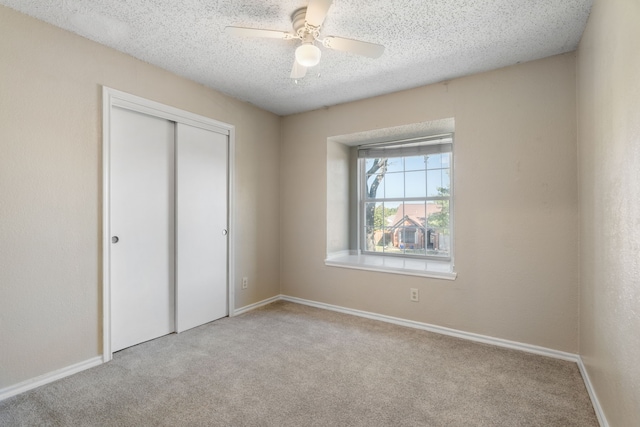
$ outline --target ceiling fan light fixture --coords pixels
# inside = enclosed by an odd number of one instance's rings
[[[295,55],[296,61],[301,65],[305,67],[312,67],[318,64],[320,60],[321,55],[321,51],[318,47],[311,43],[305,43],[296,48]]]

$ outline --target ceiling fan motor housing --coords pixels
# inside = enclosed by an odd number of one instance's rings
[[[306,16],[307,8],[303,7],[304,8],[297,9],[291,16],[294,33],[300,36],[304,36],[300,32],[304,33],[305,31]]]

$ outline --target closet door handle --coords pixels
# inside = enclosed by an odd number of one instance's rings
[[[222,231],[222,235],[226,235],[225,236],[228,234],[228,230],[227,229],[223,229]]]
[[[111,239],[111,240],[113,244],[118,243],[119,239],[119,237],[117,236],[113,236]]]

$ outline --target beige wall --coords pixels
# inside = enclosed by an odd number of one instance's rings
[[[283,294],[408,319],[575,353],[578,349],[578,216],[576,154],[575,55],[567,54],[430,86],[283,118],[281,157],[281,285]],[[336,150],[327,151],[327,137],[446,118],[455,117],[455,219],[457,280],[450,281],[328,267],[323,264],[327,248],[327,200],[333,197],[327,193],[327,157],[333,158]],[[409,302],[409,288],[419,288],[421,302]]]
[[[237,308],[279,294],[278,164],[279,160],[280,118],[110,49],[0,6],[0,389],[99,355],[101,351],[101,164],[101,85],[107,86],[213,118],[236,126],[236,280],[247,275],[251,286],[243,292],[235,282]]]
[[[576,153],[575,56],[567,54],[408,91],[288,117],[280,118],[77,36],[0,7],[0,389],[98,355],[101,350],[101,85],[108,86],[236,125],[236,281],[248,275],[251,287],[244,291],[235,283],[237,308],[281,293],[303,298],[400,317],[581,354],[610,425],[633,425],[640,417],[640,334],[640,263],[640,175],[640,25],[640,3],[634,0],[597,0],[578,53],[578,157]],[[327,212],[327,170],[345,175],[345,147],[327,144],[328,137],[450,117],[456,120],[455,172],[456,258],[458,277],[454,282],[326,267],[323,262],[327,249],[338,249],[348,231],[341,225],[334,227],[337,241],[327,235],[327,219],[343,222],[348,210]],[[409,303],[408,288],[420,288],[421,302]]]
[[[578,51],[578,114],[581,227],[581,307],[580,352],[607,419],[612,426],[640,425],[640,118],[640,3],[636,0],[596,0]]]

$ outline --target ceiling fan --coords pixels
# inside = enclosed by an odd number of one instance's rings
[[[345,38],[330,36],[322,38],[320,34],[322,25],[327,15],[333,0],[310,0],[308,6],[297,10],[291,16],[293,28],[293,32],[252,28],[229,26],[225,28],[226,33],[241,36],[275,38],[287,40],[300,40],[301,44],[295,49],[295,58],[290,77],[296,79],[304,77],[308,68],[318,65],[321,55],[321,51],[315,43],[317,42],[326,48],[353,53],[372,58],[377,58],[381,56],[385,49],[383,45]]]

